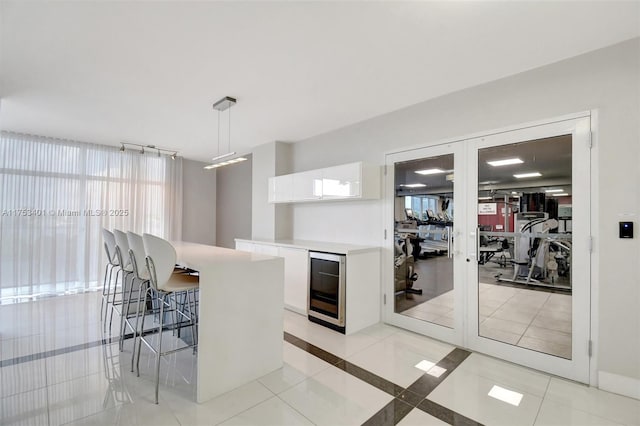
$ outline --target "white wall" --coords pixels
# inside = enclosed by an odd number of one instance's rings
[[[303,240],[327,241],[379,246],[382,238],[382,208],[379,200],[368,200],[366,201],[338,201],[326,203],[304,203],[292,205],[293,221],[293,238]]]
[[[250,239],[252,234],[252,156],[248,154],[247,161],[216,169],[217,190],[216,197],[216,242],[219,247],[235,248],[235,238]]]
[[[297,143],[293,147],[293,172],[363,160],[382,165],[385,153],[408,147],[592,109],[599,109],[598,158],[599,222],[596,226],[595,256],[600,272],[596,279],[600,286],[599,313],[598,370],[640,380],[640,234],[632,240],[617,239],[618,220],[634,220],[640,230],[640,165],[640,39],[634,39],[614,46],[483,85],[464,90]],[[293,206],[293,238],[379,245],[380,241],[382,202],[298,204]]]
[[[216,244],[216,172],[212,170],[204,170],[205,163],[184,159],[183,164],[183,209],[182,240],[192,242],[212,245]]]
[[[289,173],[291,166],[291,144],[280,142],[273,142],[256,147],[252,152],[253,161],[252,168],[252,239],[289,239],[292,235],[291,207],[287,205],[277,205],[268,203],[268,178]]]

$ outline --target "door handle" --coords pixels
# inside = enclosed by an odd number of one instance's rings
[[[480,227],[478,226],[476,230],[475,236],[476,240],[476,255],[475,257],[478,262],[480,262]]]
[[[466,260],[467,262],[471,262],[471,260],[475,258],[477,261],[479,254],[479,229],[475,229],[477,230],[475,232],[471,232],[469,233],[469,237],[475,238],[475,250],[476,251],[472,252],[471,251],[467,252],[467,256]]]

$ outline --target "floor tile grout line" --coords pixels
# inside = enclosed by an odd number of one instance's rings
[[[411,404],[399,398],[403,393],[408,392],[414,393],[409,388],[405,388],[394,383],[363,368],[287,332],[284,332],[284,340],[304,351],[321,359],[330,365],[337,368],[354,377],[390,395],[394,398],[392,402],[396,399],[417,408],[417,405]],[[18,358],[3,361],[2,366],[14,365],[25,362],[32,361],[39,359],[46,359],[50,357],[115,343],[119,340],[114,337],[110,337],[92,342],[56,349]],[[460,349],[456,348],[441,360],[437,365],[449,359],[451,354]],[[446,373],[438,383],[440,383],[451,373]],[[153,334],[156,330],[149,330],[147,334]],[[125,339],[133,337],[132,333],[131,335],[125,336]],[[49,415],[49,404],[47,401],[47,409]],[[45,383],[48,383],[48,378],[45,377]],[[366,373],[369,377],[358,373]],[[46,374],[46,361],[45,363],[45,376]]]
[[[348,355],[348,357],[352,357],[361,353],[375,345],[380,343],[398,333],[398,331],[397,330],[392,333],[386,336],[382,337],[378,337],[374,336],[364,333],[365,334],[369,337],[376,340],[376,341],[368,345],[353,353]],[[346,362],[347,358],[345,358]]]
[[[540,406],[539,406],[534,419],[533,424],[535,425],[536,423],[545,400],[549,387],[551,383],[551,377],[549,377],[548,380],[547,385],[544,392],[542,397],[541,400]]]
[[[345,369],[341,370],[394,397],[387,405],[377,412],[368,420],[364,424],[374,420],[378,416],[384,413],[388,405],[394,403],[396,399],[413,407],[421,410],[431,415],[438,414],[421,407],[422,403],[434,389],[446,379],[471,353],[461,348],[455,348],[435,365],[442,368],[440,364],[448,365],[449,361],[454,363],[453,368],[449,368],[444,374],[436,378],[425,373],[415,382],[407,388],[400,386],[372,373],[365,369],[354,364],[308,342],[285,331],[284,334],[284,340],[305,351],[317,357],[315,353],[306,350],[305,346],[320,350],[322,354],[327,354],[340,360],[333,365],[338,368],[338,364],[344,364],[348,363],[382,380],[392,384],[398,389],[402,390],[399,394],[395,395],[364,379],[351,373]],[[434,387],[424,396],[417,394],[421,402],[414,406],[398,397],[407,392],[415,393],[410,388],[426,376],[428,381],[431,376],[436,382]],[[480,425],[480,423],[474,421],[454,411],[429,400],[430,403],[438,405],[441,409],[446,410],[449,417],[454,417],[466,419],[473,424]],[[451,357],[454,353],[456,354],[460,353],[463,358],[459,360],[454,359],[459,355]],[[396,420],[402,419],[394,419],[394,425]]]
[[[393,424],[395,425],[407,416],[412,410],[417,408],[402,400],[396,397],[394,398],[388,403],[380,410],[362,424],[362,426],[377,426],[383,424],[385,425],[388,424],[388,418],[386,414],[393,409]],[[406,405],[409,409],[400,416],[396,415],[398,414],[396,409],[397,404]]]
[[[18,392],[1,396],[0,397],[0,401],[4,399],[15,397],[19,395],[23,395],[29,393],[40,391],[47,388],[47,385],[43,385],[31,389],[25,390]]]
[[[54,349],[33,354],[0,361],[0,368],[11,366],[33,361],[41,360],[60,355],[74,352],[100,346],[109,343],[114,343],[112,342],[106,342],[104,338],[103,340],[90,342],[71,346],[62,348]]]
[[[284,334],[284,340],[293,345],[319,358],[333,366],[392,396],[394,398],[392,402],[398,397],[405,392],[412,392],[409,387],[405,388],[387,380],[369,371],[308,342],[285,331]],[[0,366],[14,365],[39,359],[44,359],[59,355],[92,348],[108,344],[112,344],[118,341],[118,337],[112,337],[96,341],[48,351],[18,358],[7,360],[1,362]],[[459,348],[455,348],[446,356],[435,365],[438,365],[447,360],[453,352],[460,351],[466,352],[466,356],[444,375],[427,395],[420,398],[425,398],[438,385],[468,356],[469,352],[463,350]],[[361,376],[348,371],[351,365],[356,369],[371,375],[375,380],[368,380]],[[375,382],[382,383],[388,386],[392,385],[395,389],[391,392]],[[47,395],[47,413],[49,421],[49,411],[48,392]],[[157,332],[156,330],[150,330],[144,334],[151,334]],[[124,338],[127,339],[133,337],[132,333]],[[404,403],[408,403],[399,398],[397,398]],[[345,368],[339,367],[341,363]],[[323,356],[318,356],[319,352]],[[426,377],[426,373],[421,378]]]
[[[315,425],[317,423],[315,423],[301,412],[290,404],[280,396],[280,395],[282,392],[280,394],[276,394],[275,396],[286,405],[299,414],[310,423]]]
[[[519,344],[522,339],[525,335],[535,320],[542,309],[542,308],[548,299],[550,295],[548,295],[546,300],[545,301],[537,310],[535,314],[529,322],[529,323],[516,343],[516,346],[519,346]]]
[[[483,426],[482,424],[463,415],[441,405],[427,398],[425,398],[419,405],[417,408],[433,416],[446,423],[456,426]]]
[[[500,330],[502,331],[517,335],[519,334],[518,340],[512,345],[522,348],[535,351],[540,351],[538,350],[529,348],[524,346],[520,346],[520,342],[526,333],[540,313],[544,308],[548,302],[551,295],[556,294],[564,294],[564,291],[556,291],[548,292],[544,290],[531,289],[527,288],[520,288],[520,290],[538,291],[548,293],[547,298],[543,304],[538,308],[531,320],[526,324],[522,322],[514,321],[518,323],[526,326],[525,330],[521,333],[514,333],[510,331],[504,330]],[[493,315],[515,297],[518,295],[516,293],[510,297],[497,308],[493,311],[491,315],[487,316],[485,319],[493,318]],[[559,332],[564,333],[564,332],[557,330],[536,326],[552,332]],[[542,339],[533,338],[536,340],[542,341]],[[561,356],[562,355],[552,354],[551,355]],[[513,321],[511,320],[503,320],[506,321]],[[479,326],[483,323],[479,323]],[[502,319],[500,318],[494,318],[497,319]]]
[[[47,426],[51,426],[52,421],[51,420],[51,411],[50,406],[51,406],[49,394],[50,394],[49,386],[48,369],[46,359],[43,359],[42,363],[44,364],[45,386],[46,410],[47,408]]]
[[[261,382],[258,380],[256,380],[257,383],[271,393],[271,396],[250,406],[243,410],[219,421],[215,424],[217,425],[221,424],[229,420],[246,412],[267,401],[273,398],[274,397],[278,397],[278,395]]]
[[[0,368],[11,366],[47,358],[97,347],[104,345],[113,344],[119,342],[119,336],[103,337],[102,339],[61,348],[53,349],[37,353],[4,360],[0,360]],[[157,329],[149,329],[142,334],[146,336],[157,333]],[[124,336],[124,341],[133,338],[133,334],[129,333]],[[163,332],[173,330],[168,328],[163,330]]]
[[[19,413],[12,416],[2,417],[0,417],[0,420],[5,421],[9,420],[9,424],[16,424],[16,421],[23,421],[25,420],[24,415],[24,413]],[[42,412],[43,414],[47,414],[47,425],[49,421],[47,409],[43,408],[38,408],[40,409],[34,409],[31,411],[36,413],[33,417],[27,417],[27,419],[37,418],[39,412]],[[24,424],[22,423],[17,423],[20,424]]]
[[[329,352],[310,343],[285,331],[284,334],[284,340],[291,344],[308,353],[319,358],[346,373],[365,382],[366,383],[388,394],[395,398],[395,397],[407,389],[389,381],[371,372]],[[386,382],[402,390],[397,394],[392,393],[371,382],[348,371],[350,365],[372,375],[380,382]],[[330,362],[325,358],[332,358],[334,362]],[[323,356],[319,356],[316,352],[320,352]],[[307,350],[309,346],[313,350],[311,351]],[[339,367],[342,364],[344,368]]]

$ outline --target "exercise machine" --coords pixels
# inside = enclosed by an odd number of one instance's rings
[[[558,221],[554,219],[548,219],[545,213],[538,213],[541,217],[526,221],[519,221],[519,231],[515,238],[515,259],[510,261],[514,268],[513,276],[508,278],[499,273],[494,277],[500,282],[508,282],[520,284],[570,289],[570,284],[562,284],[557,281],[558,276],[566,276],[570,273],[571,251],[571,236],[566,234],[549,234],[550,231],[558,228]]]
[[[406,237],[405,239],[396,239],[395,246],[395,288],[396,294],[403,293],[418,294],[422,294],[422,289],[412,287],[419,277],[414,268],[415,264],[414,256],[408,255],[409,245],[411,244]]]

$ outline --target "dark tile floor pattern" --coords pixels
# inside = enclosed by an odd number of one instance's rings
[[[435,365],[445,371],[437,377],[426,373],[407,388],[395,384],[383,378],[290,334],[285,331],[283,340],[313,355],[355,377],[393,396],[395,398],[363,424],[369,426],[396,425],[413,409],[417,408],[451,425],[461,425],[468,426],[481,424],[447,408],[426,399],[429,394],[471,354],[467,351],[459,348],[455,349]]]
[[[480,424],[426,398],[443,380],[469,356],[470,352],[459,348],[455,349],[435,365],[445,371],[437,377],[426,373],[407,388],[395,384],[350,362],[284,331],[284,340],[293,345],[380,390],[395,398],[385,406],[363,424],[368,426],[389,425],[396,425],[415,407],[451,425],[461,425],[468,426]],[[8,366],[59,355],[117,342],[118,338],[110,338],[87,343],[0,361],[0,368]],[[153,334],[157,330],[149,330],[145,334]],[[124,339],[130,339],[134,335],[128,334]]]

